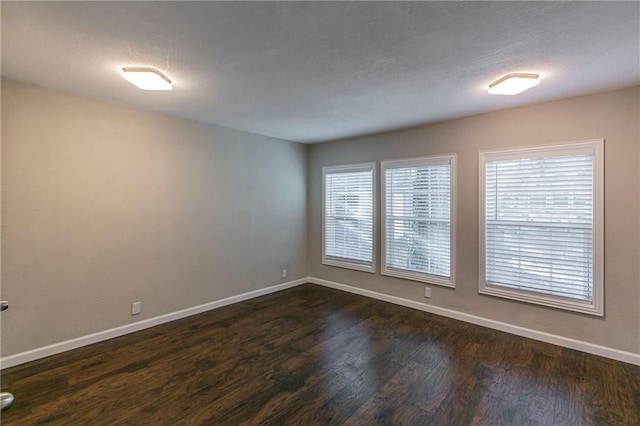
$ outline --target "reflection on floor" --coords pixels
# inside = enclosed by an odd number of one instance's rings
[[[609,360],[359,296],[308,284],[16,367],[3,371],[2,386],[16,395],[16,405],[2,416],[4,425],[50,424],[103,425],[137,424],[151,425],[242,424],[367,424],[497,425],[501,424],[640,425],[640,367]]]

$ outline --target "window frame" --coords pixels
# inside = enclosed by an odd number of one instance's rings
[[[479,236],[479,266],[478,285],[479,293],[529,303],[599,316],[604,316],[604,139],[582,141],[503,150],[488,150],[479,152],[479,190],[478,194]],[[486,165],[488,161],[569,155],[571,154],[580,155],[588,152],[593,153],[593,234],[592,257],[593,261],[592,300],[586,301],[530,291],[493,286],[486,282],[486,262],[487,258],[486,249]]]
[[[376,273],[377,269],[377,197],[377,171],[376,162],[363,163],[333,166],[326,166],[322,167],[322,264],[325,265],[351,269],[371,273]],[[326,174],[337,173],[360,172],[363,171],[372,171],[372,177],[372,261],[370,266],[368,265],[355,262],[350,262],[347,260],[338,260],[327,257],[326,252]]]
[[[457,154],[448,154],[393,160],[386,160],[381,162],[381,275],[399,278],[452,288],[456,287],[456,227],[457,222],[456,218],[457,190]],[[451,167],[451,182],[450,195],[451,199],[450,222],[450,278],[414,271],[406,271],[387,267],[387,239],[386,189],[387,185],[386,176],[386,170],[391,169],[425,166],[449,160]]]

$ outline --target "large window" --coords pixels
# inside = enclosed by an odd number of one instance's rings
[[[599,315],[603,314],[603,140],[554,146],[505,151],[480,152],[480,292],[487,294]]]
[[[383,219],[382,246],[382,274],[447,286],[454,287],[454,197],[455,155],[382,162],[383,190],[382,215]]]
[[[357,165],[328,167],[323,168],[323,263],[329,265],[350,268],[370,272],[375,272],[374,251],[375,238],[374,234],[375,184],[375,163]]]

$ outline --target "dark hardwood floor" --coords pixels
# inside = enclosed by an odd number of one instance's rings
[[[2,416],[3,425],[63,424],[69,425],[150,425],[327,424],[372,425],[377,424],[448,425],[640,425],[640,367],[566,349],[347,293],[308,284],[16,367],[2,372],[2,388],[16,394],[16,405]]]

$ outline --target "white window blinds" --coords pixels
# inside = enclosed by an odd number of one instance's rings
[[[382,162],[382,167],[384,180],[383,219],[383,274],[449,286],[453,286],[452,267],[453,167],[454,157],[452,156]]]
[[[596,289],[595,264],[596,160],[594,147],[580,145],[573,147],[525,150],[494,156],[485,153],[484,163],[484,244],[485,290],[492,287],[504,291],[503,295],[512,290],[542,295],[536,302],[554,299],[578,301],[578,306],[568,302],[568,308],[585,305],[587,310],[594,310]],[[555,306],[563,306],[561,301]]]
[[[330,167],[324,168],[324,240],[323,263],[336,266],[341,266],[373,272],[374,268],[374,208],[375,190],[374,186],[375,168],[374,163],[365,165]]]

